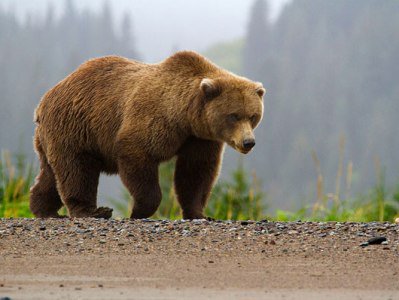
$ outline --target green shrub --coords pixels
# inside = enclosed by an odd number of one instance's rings
[[[264,195],[261,191],[257,179],[255,172],[249,177],[242,164],[241,161],[235,170],[233,170],[230,180],[226,181],[220,181],[214,188],[208,205],[206,209],[206,213],[207,215],[216,219],[227,220],[259,220],[265,218],[266,211],[266,207],[262,200]]]
[[[250,176],[240,162],[228,180],[220,180],[213,189],[208,205],[205,212],[207,216],[222,220],[242,220],[246,219],[259,220],[269,215],[269,219],[281,221],[303,220],[322,221],[355,221],[359,222],[380,221],[392,221],[399,216],[399,184],[393,189],[387,188],[383,174],[378,168],[378,182],[369,192],[350,198],[348,190],[345,197],[340,197],[340,189],[337,183],[335,193],[325,193],[323,177],[319,171],[317,181],[317,196],[314,203],[306,202],[296,211],[277,210],[274,215],[267,214],[267,208],[264,202],[264,195],[261,191],[255,172]],[[0,159],[0,217],[34,217],[29,209],[29,190],[33,183],[36,171],[32,162],[28,162],[25,156],[21,154],[13,155],[3,150]],[[177,201],[173,186],[174,160],[160,165],[160,182],[163,198],[159,208],[153,218],[158,219],[178,219],[182,218],[180,207]],[[129,217],[131,212],[133,200],[127,190],[123,189],[120,199],[110,199],[118,216],[122,217]],[[339,171],[336,180],[340,180],[342,167],[338,167]],[[348,167],[347,184],[351,175],[351,167]],[[60,212],[66,213],[65,207]]]
[[[29,192],[30,188],[33,183],[35,170],[34,171],[33,163],[29,163],[24,155],[18,154],[13,156],[8,152],[5,151],[1,153],[0,164],[0,217],[33,217],[33,216],[29,208]]]

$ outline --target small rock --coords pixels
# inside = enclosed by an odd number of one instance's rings
[[[395,223],[398,224],[399,224],[399,217],[395,219]]]
[[[214,263],[214,261],[210,260],[209,259],[208,263]]]
[[[247,221],[241,221],[241,225],[245,226],[249,224],[249,222]]]
[[[369,245],[380,244],[385,241],[387,241],[386,237],[380,236],[379,237],[375,237],[368,240],[368,243]]]
[[[98,241],[102,244],[105,244],[106,242],[106,240],[102,239],[101,239]]]

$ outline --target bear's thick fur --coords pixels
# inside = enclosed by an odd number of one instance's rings
[[[34,146],[41,162],[41,170],[31,191],[30,210],[38,217],[57,217],[62,204],[66,206],[71,217],[111,217],[112,209],[104,207],[97,208],[96,202],[98,181],[101,171],[110,174],[118,173],[135,200],[131,218],[148,218],[155,212],[161,200],[161,192],[158,181],[158,167],[161,162],[177,156],[174,185],[185,219],[204,218],[203,211],[213,184],[218,174],[222,155],[224,141],[242,153],[247,153],[255,144],[253,130],[261,120],[263,113],[262,97],[265,91],[262,85],[223,70],[195,52],[184,51],[177,53],[158,64],[147,64],[115,56],[111,56],[89,60],[45,94],[35,112],[36,129],[34,139]]]

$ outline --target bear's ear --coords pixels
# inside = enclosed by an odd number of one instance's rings
[[[266,90],[261,83],[257,83],[260,85],[256,88],[256,92],[258,96],[262,98],[266,92]]]
[[[221,91],[220,85],[214,80],[208,78],[204,78],[201,82],[200,87],[201,90],[207,99],[211,99],[219,95],[220,95]]]

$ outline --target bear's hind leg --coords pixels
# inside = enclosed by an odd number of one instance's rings
[[[223,144],[218,142],[200,139],[192,137],[183,145],[178,154],[174,178],[175,191],[183,212],[183,219],[199,219],[205,217],[203,212],[210,194],[213,184],[218,175],[222,152],[223,148]]]
[[[59,217],[58,211],[63,205],[63,204],[57,190],[56,185],[54,174],[50,166],[47,161],[47,159],[41,148],[42,147],[36,147],[39,155],[40,163],[40,172],[36,179],[35,185],[30,189],[30,208],[35,217],[45,218],[52,217]]]
[[[107,207],[101,207],[97,208],[97,190],[99,181],[100,171],[99,162],[94,158],[89,155],[82,154],[75,157],[63,158],[62,160],[58,160],[53,168],[57,182],[57,186],[63,201],[67,207],[70,217],[83,217],[106,218],[110,218],[112,215],[112,209]]]

